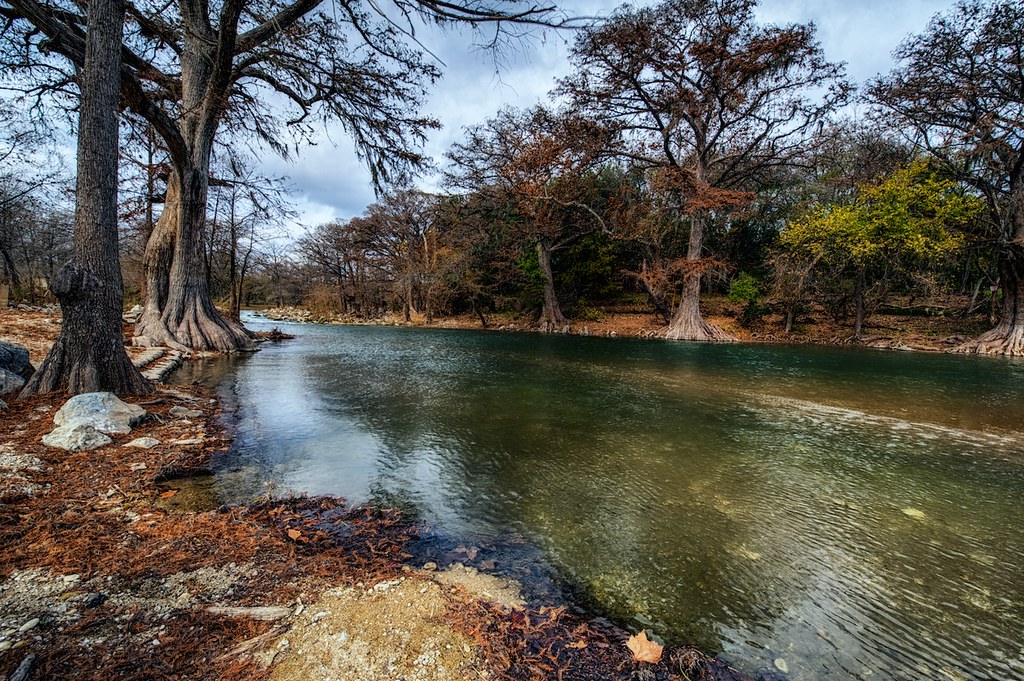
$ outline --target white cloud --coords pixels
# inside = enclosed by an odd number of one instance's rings
[[[424,151],[440,160],[449,146],[460,138],[462,127],[483,121],[503,106],[530,106],[543,99],[558,77],[568,74],[567,56],[571,34],[561,32],[547,34],[502,55],[503,62],[496,66],[492,55],[472,48],[474,37],[469,31],[444,33],[432,27],[419,31],[418,39],[445,64],[445,74],[426,103],[425,112],[441,121],[444,127],[431,135]],[[757,11],[759,20],[770,23],[815,22],[824,51],[830,60],[846,62],[848,75],[855,82],[861,82],[891,68],[891,51],[908,35],[923,31],[930,17],[950,6],[949,0],[803,0],[764,0]],[[315,146],[302,149],[292,164],[268,157],[264,163],[265,172],[288,175],[295,188],[302,223],[307,225],[359,215],[374,198],[368,172],[360,166],[343,132],[336,128]],[[588,15],[607,14],[619,4],[611,0],[579,0],[560,3],[569,14]],[[424,186],[432,189],[436,180],[425,177]],[[300,226],[288,231],[301,232]]]

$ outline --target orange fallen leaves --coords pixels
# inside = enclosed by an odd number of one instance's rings
[[[658,663],[662,656],[663,646],[647,638],[646,630],[642,630],[639,634],[629,637],[626,644],[632,653],[635,661],[641,662]]]
[[[168,499],[174,496],[178,493],[178,489],[172,489],[164,492],[158,496],[162,499]]]
[[[287,529],[287,533],[290,539],[297,541],[302,537],[302,533],[298,530],[294,529]]]

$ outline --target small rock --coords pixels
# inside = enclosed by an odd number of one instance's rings
[[[25,347],[0,340],[0,368],[22,379],[22,385],[31,377],[35,370],[30,361],[29,351]]]
[[[0,401],[0,411],[3,411],[8,409],[9,408],[7,404],[1,398]]]
[[[142,438],[137,438],[125,444],[124,446],[143,449],[150,449],[162,443],[159,440],[151,437],[140,437]],[[143,468],[145,468],[145,464],[143,464]]]
[[[131,463],[130,470],[134,472],[145,470],[147,469],[147,464],[143,462]]]
[[[19,633],[26,633],[37,627],[40,621],[39,618],[33,618],[20,626],[18,630]]]
[[[314,614],[311,619],[311,622],[315,623],[327,617],[328,613],[325,611],[321,611]]]
[[[92,609],[101,606],[108,599],[108,595],[98,592],[94,592],[87,595],[83,601],[82,604],[83,609]]]
[[[423,565],[423,569],[427,571],[435,571],[439,568],[436,563],[431,561],[432,562],[427,562]]]
[[[169,415],[176,418],[197,418],[203,416],[203,412],[200,410],[190,409],[180,406],[173,406],[168,412]]]
[[[74,583],[80,581],[81,577],[79,574],[71,574],[63,577],[63,581],[66,583]]]
[[[0,395],[4,395],[14,393],[20,390],[25,385],[26,380],[14,373],[0,366]]]
[[[773,663],[776,668],[781,672],[785,674],[789,673],[788,665],[783,658],[776,658]]]

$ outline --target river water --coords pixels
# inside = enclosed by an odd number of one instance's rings
[[[210,371],[228,400],[237,405],[238,440],[217,482],[220,496],[236,500],[267,493],[305,492],[402,505],[456,537],[523,537],[597,610],[622,622],[643,623],[669,641],[694,643],[752,674],[783,669],[791,679],[1024,679],[1024,363],[1000,359],[805,347],[718,345],[504,333],[273,323],[299,338],[217,367],[195,365],[184,381]],[[273,326],[252,317],[255,329]]]

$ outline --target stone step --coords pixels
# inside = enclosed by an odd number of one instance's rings
[[[141,369],[151,364],[165,355],[166,349],[161,347],[155,347],[147,350],[132,360],[134,365],[137,369]]]
[[[163,382],[164,379],[184,362],[184,353],[176,350],[166,350],[166,352],[161,354],[161,358],[145,368],[141,373],[148,380],[155,383]]]

